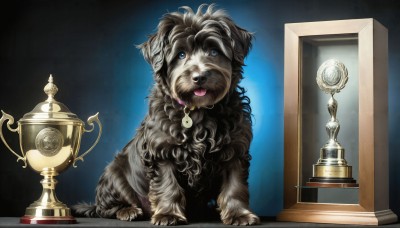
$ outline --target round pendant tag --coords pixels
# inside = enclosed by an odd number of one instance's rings
[[[182,126],[186,128],[190,128],[192,126],[193,122],[191,118],[186,114],[183,118],[182,121]]]

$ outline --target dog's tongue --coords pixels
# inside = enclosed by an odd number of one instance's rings
[[[203,88],[199,88],[199,89],[194,90],[194,94],[197,96],[205,96],[207,92],[207,90]]]

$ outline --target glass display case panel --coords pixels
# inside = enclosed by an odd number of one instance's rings
[[[326,61],[330,59],[335,59],[344,64],[347,69],[348,75],[348,80],[343,89],[339,93],[333,94],[338,103],[336,116],[340,125],[337,140],[345,149],[344,157],[350,167],[352,165],[352,177],[358,181],[358,117],[359,113],[358,96],[359,92],[358,87],[359,82],[358,75],[358,40],[356,35],[337,35],[329,36],[312,36],[302,38],[300,42],[301,48],[300,61],[301,66],[300,70],[301,84],[300,88],[301,100],[301,167],[299,191],[299,202],[338,203],[347,203],[351,204],[358,203],[358,187],[336,187],[329,189],[326,187],[310,187],[305,185],[313,175],[313,164],[316,164],[320,156],[320,150],[329,139],[325,126],[331,117],[326,106],[331,95],[326,93],[319,88],[316,81],[317,72],[320,66]]]

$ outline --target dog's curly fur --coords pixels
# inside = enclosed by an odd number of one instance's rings
[[[247,181],[250,163],[249,146],[252,139],[250,102],[243,88],[239,86],[242,76],[242,69],[246,55],[251,47],[252,34],[234,24],[223,10],[214,10],[214,5],[201,5],[196,13],[190,7],[182,7],[184,12],[174,12],[164,15],[159,24],[157,32],[149,37],[148,41],[139,46],[146,60],[151,64],[154,71],[155,84],[149,96],[149,112],[139,128],[136,135],[106,168],[98,183],[95,205],[82,204],[74,206],[75,212],[79,214],[124,220],[151,218],[151,223],[159,225],[170,225],[187,223],[187,215],[192,219],[216,209],[223,223],[238,225],[251,225],[259,223],[259,218],[249,210],[249,194]],[[189,128],[182,127],[182,121],[186,112],[194,124]]]

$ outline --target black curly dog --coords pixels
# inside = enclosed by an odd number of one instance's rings
[[[236,25],[223,10],[214,10],[214,5],[207,6],[201,5],[196,13],[190,7],[182,7],[184,12],[174,12],[164,15],[159,24],[157,33],[150,36],[148,41],[139,46],[146,60],[151,64],[154,71],[155,84],[149,96],[149,110],[136,135],[106,168],[98,183],[95,205],[82,204],[74,206],[76,213],[93,217],[117,218],[121,220],[130,220],[151,218],[151,223],[159,225],[187,224],[187,218],[194,219],[202,215],[210,215],[212,211],[218,211],[223,224],[242,225],[258,224],[260,220],[249,208],[248,178],[250,161],[249,146],[252,138],[250,102],[243,89],[238,85],[242,78],[244,60],[251,46],[252,34]]]

